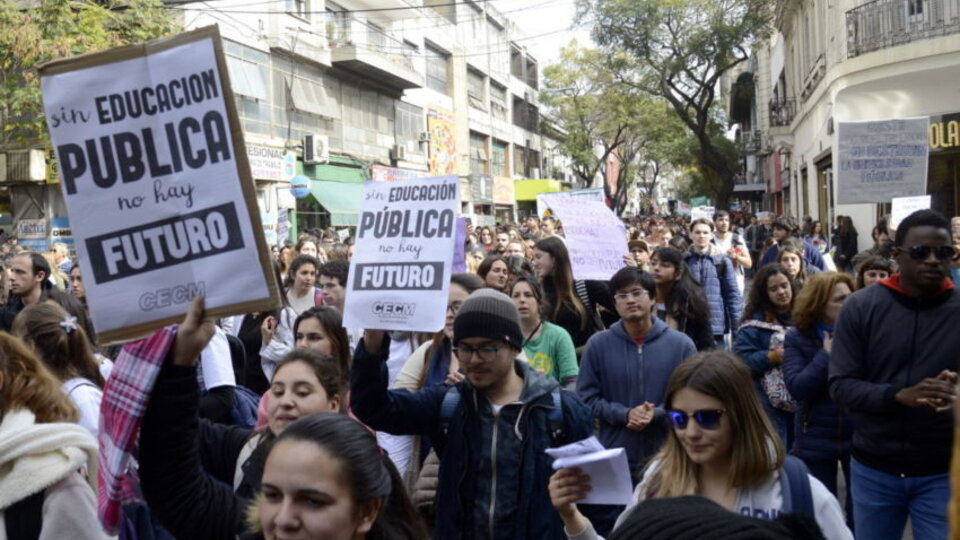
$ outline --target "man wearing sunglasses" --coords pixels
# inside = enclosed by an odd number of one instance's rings
[[[366,331],[355,353],[351,374],[351,408],[360,420],[372,428],[396,435],[422,435],[430,438],[440,458],[436,504],[436,526],[433,539],[459,538],[468,539],[564,538],[562,522],[551,504],[547,488],[552,471],[552,459],[543,451],[549,447],[581,440],[592,434],[592,413],[573,393],[560,389],[558,381],[544,377],[519,358],[523,341],[516,305],[508,296],[492,289],[481,289],[471,294],[457,311],[453,330],[453,351],[466,378],[452,389],[450,385],[428,386],[415,393],[405,390],[387,390],[387,371],[384,364],[389,352],[389,336],[381,331]],[[451,401],[451,392],[459,393],[459,399]],[[560,414],[551,414],[560,404]]]
[[[838,319],[829,364],[830,396],[850,414],[854,427],[851,477],[856,537],[880,540],[901,538],[907,517],[911,517],[914,538],[947,538],[946,506],[950,495],[949,471],[953,424],[951,416],[960,352],[960,297],[948,277],[948,264],[956,254],[951,242],[949,222],[935,210],[920,210],[905,218],[896,229],[894,255],[901,271],[875,286],[861,290],[847,299]]]

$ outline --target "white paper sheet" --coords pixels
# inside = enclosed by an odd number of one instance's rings
[[[553,466],[555,470],[571,467],[578,467],[590,478],[591,490],[579,504],[629,505],[632,501],[633,488],[625,448],[604,449],[596,438],[592,436],[586,439],[561,447],[546,449],[546,453],[555,459]]]

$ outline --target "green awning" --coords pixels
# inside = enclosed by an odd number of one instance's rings
[[[358,215],[364,187],[363,183],[348,183],[329,181],[311,180],[310,188],[313,196],[319,204],[323,206],[330,215],[331,225],[336,226],[356,226],[358,221]]]

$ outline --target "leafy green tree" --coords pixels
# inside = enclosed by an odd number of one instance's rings
[[[176,26],[159,0],[131,0],[123,2],[99,2],[88,0],[39,0],[35,2],[23,2],[16,0],[0,0],[0,127],[0,147],[21,146],[44,146],[48,140],[42,106],[37,66],[46,61],[154,39],[171,33]]]
[[[772,4],[765,0],[580,0],[580,10],[586,21],[593,24],[593,38],[605,49],[607,56],[617,63],[615,77],[627,85],[667,100],[698,142],[697,159],[704,177],[714,177],[708,184],[717,203],[725,207],[733,191],[734,177],[738,170],[737,159],[730,160],[722,141],[714,136],[719,124],[714,112],[720,77],[749,58],[749,44],[767,36],[771,28]]]
[[[583,184],[590,185],[598,175],[604,179],[604,190],[616,213],[621,214],[626,206],[631,187],[638,182],[645,193],[652,194],[666,169],[684,156],[686,130],[668,103],[622,83],[617,80],[605,54],[597,49],[580,48],[575,42],[562,50],[560,62],[545,68],[543,101],[549,108],[556,124],[567,134],[560,147],[571,158],[573,170]],[[615,176],[616,182],[606,181]]]

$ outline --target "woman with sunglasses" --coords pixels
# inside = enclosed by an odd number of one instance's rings
[[[737,358],[726,352],[712,350],[695,355],[680,364],[668,380],[664,404],[672,430],[660,452],[651,460],[634,492],[634,501],[618,518],[614,531],[646,499],[697,495],[707,498],[732,512],[774,520],[783,510],[783,489],[780,472],[787,458],[783,447],[752,388],[750,372]],[[591,488],[589,479],[577,467],[558,470],[550,479],[549,488],[552,503],[561,516],[568,538],[587,540],[599,538],[590,522],[578,509],[576,503],[584,498]],[[846,525],[838,502],[818,480],[808,475],[814,517],[827,539],[853,539]]]

